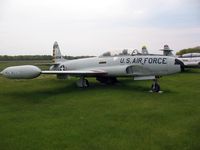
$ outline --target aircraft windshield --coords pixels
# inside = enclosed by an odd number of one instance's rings
[[[126,56],[133,55],[131,56],[135,55],[139,55],[142,54],[137,51],[139,50],[134,49],[136,50],[131,50],[126,49],[122,50],[114,51],[109,51],[104,53],[101,55],[99,56],[102,57],[109,57],[122,56]]]

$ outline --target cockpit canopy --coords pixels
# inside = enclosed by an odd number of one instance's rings
[[[99,56],[102,57],[108,57],[123,56],[130,56],[137,55],[141,55],[141,53],[139,53],[137,49],[132,50],[125,49],[121,50],[111,51],[106,52]]]

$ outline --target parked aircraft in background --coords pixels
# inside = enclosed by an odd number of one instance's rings
[[[179,72],[182,64],[180,60],[176,59],[175,57],[159,55],[151,55],[147,53],[145,54],[138,54],[136,50],[127,50],[127,49],[117,52],[107,52],[97,57],[88,58],[72,60],[67,60],[62,57],[59,47],[56,41],[53,46],[53,63],[49,70],[43,72],[40,68],[31,65],[17,66],[8,67],[1,72],[2,75],[8,78],[15,79],[30,79],[35,78],[43,74],[55,74],[60,79],[64,79],[68,76],[74,76],[79,77],[77,84],[78,87],[88,87],[89,83],[86,77],[96,77],[96,80],[102,83],[107,84],[113,84],[117,82],[117,77],[134,77],[134,80],[153,80],[153,82],[151,90],[154,92],[159,92],[160,87],[157,81],[159,77],[172,74]]]
[[[200,66],[200,53],[186,53],[188,54],[183,54],[183,55],[178,57],[178,59],[182,61],[183,62],[185,67],[188,68],[196,68],[194,67],[199,68]]]

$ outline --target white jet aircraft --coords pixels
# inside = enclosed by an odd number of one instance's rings
[[[151,90],[154,92],[159,92],[160,87],[157,81],[159,77],[180,72],[181,65],[181,61],[175,58],[176,57],[157,55],[149,54],[139,54],[135,53],[135,50],[131,51],[125,49],[118,53],[107,52],[98,57],[85,58],[83,59],[67,60],[62,57],[59,47],[56,41],[53,46],[53,54],[54,62],[48,71],[43,71],[39,68],[35,66],[30,65],[18,66],[12,66],[5,69],[0,73],[7,78],[16,79],[30,79],[35,78],[42,74],[56,74],[59,79],[64,79],[68,76],[74,76],[79,77],[77,84],[78,87],[88,87],[89,83],[86,77],[96,77],[97,81],[106,84],[113,84],[117,82],[117,77],[134,77],[134,80],[153,80],[153,82]]]

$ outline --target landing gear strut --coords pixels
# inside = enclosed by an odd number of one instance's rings
[[[89,87],[89,83],[87,79],[84,78],[86,77],[81,76],[83,77],[79,77],[81,78],[76,82],[77,86],[81,88],[85,88]]]
[[[154,92],[159,92],[160,90],[160,86],[158,82],[158,78],[156,77],[153,81],[153,83],[151,87],[151,91]]]

